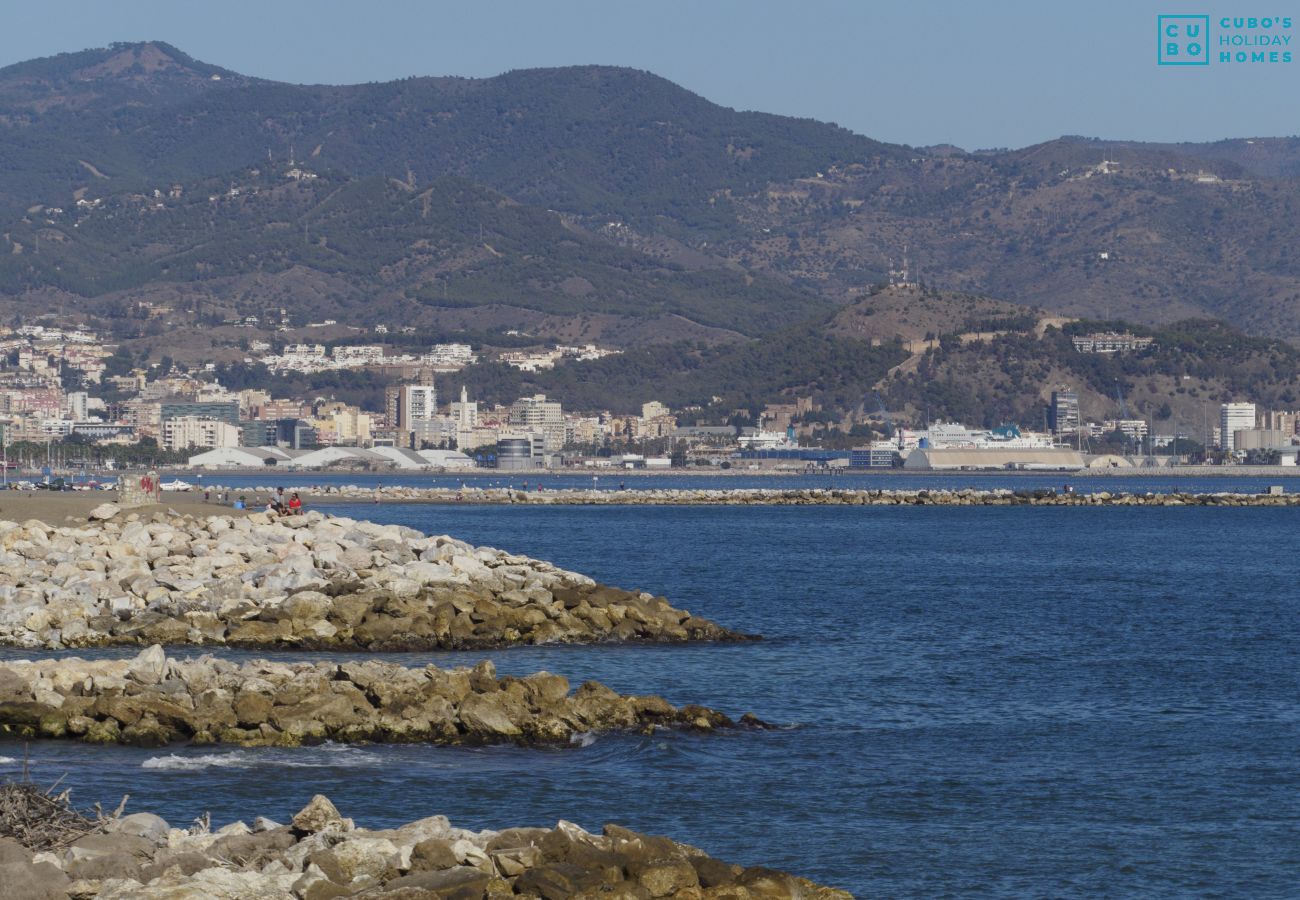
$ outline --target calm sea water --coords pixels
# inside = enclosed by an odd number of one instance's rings
[[[320,791],[362,824],[383,825],[441,812],[470,828],[573,820],[594,831],[608,820],[693,843],[724,859],[781,867],[868,896],[1295,896],[1300,875],[1300,570],[1296,557],[1300,509],[438,507],[394,504],[363,508],[365,515],[542,557],[613,583],[660,592],[696,613],[769,636],[763,643],[732,646],[529,648],[490,654],[502,672],[550,669],[578,681],[595,677],[624,692],[658,692],[676,703],[697,701],[782,724],[780,731],[726,735],[605,736],[562,750],[331,746],[297,751],[173,748],[163,751],[33,743],[37,778],[67,777],[79,801],[112,803],[129,791],[132,809],[157,809],[179,825],[208,810],[218,822],[264,814],[284,819]],[[472,663],[484,654],[392,655],[407,662]],[[17,759],[22,747],[0,745],[0,752]]]

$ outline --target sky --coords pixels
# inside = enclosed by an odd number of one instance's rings
[[[1024,146],[1067,134],[1130,140],[1192,141],[1298,134],[1296,95],[1300,82],[1300,46],[1292,64],[1157,66],[1157,14],[1174,12],[1243,17],[1266,13],[1295,17],[1295,29],[1273,33],[1300,38],[1300,0],[1256,6],[1251,0],[1097,0],[1090,2],[1003,0],[619,0],[311,0],[223,0],[219,3],[147,0],[44,0],[8,6],[0,33],[0,65],[120,41],[161,40],[196,58],[250,75],[297,83],[354,83],[423,75],[489,76],[520,68],[597,63],[647,69],[721,105],[826,120],[877,139],[920,146],[947,142],[969,149]]]

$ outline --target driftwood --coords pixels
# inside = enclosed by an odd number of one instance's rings
[[[70,803],[68,790],[57,794],[42,789],[31,783],[11,782],[0,785],[0,836],[12,838],[32,851],[53,850],[63,848],[83,836],[101,831],[108,818],[92,819],[75,810]]]
[[[30,850],[43,851],[60,849],[89,834],[102,832],[108,824],[121,816],[129,797],[125,795],[115,811],[107,816],[96,803],[94,819],[78,811],[71,804],[69,789],[55,794],[62,777],[47,789],[41,789],[30,781],[30,770],[25,748],[22,780],[0,783],[0,837],[12,838]]]

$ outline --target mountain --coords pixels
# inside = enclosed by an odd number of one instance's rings
[[[758,190],[771,181],[798,176],[841,160],[900,155],[901,150],[816,121],[731,110],[711,103],[648,72],[597,66],[514,71],[491,79],[411,78],[386,83],[343,86],[290,85],[243,77],[193,60],[165,43],[125,44],[0,68],[0,123],[6,131],[0,194],[26,202],[56,202],[87,181],[90,165],[112,183],[137,188],[160,181],[183,181],[294,154],[315,167],[422,182],[448,174],[471,179],[525,201],[568,212],[647,221],[663,218],[687,228],[727,225],[726,193]]]
[[[758,334],[827,312],[833,305],[819,295],[774,278],[719,265],[684,266],[600,239],[552,212],[514,202],[489,188],[449,176],[423,186],[374,176],[361,178],[264,167],[148,192],[99,195],[67,209],[40,207],[5,231],[0,258],[0,281],[23,295],[52,290],[96,314],[119,319],[141,301],[175,305],[177,291],[184,294],[180,309],[214,322],[284,308],[300,321],[330,316],[361,324],[398,321],[422,326],[457,325],[465,329],[504,324],[579,339],[608,339],[620,324],[653,322],[670,337],[714,341]],[[564,325],[576,320],[585,328],[565,335]],[[642,326],[640,337],[655,337]]]
[[[736,199],[744,229],[724,250],[737,264],[790,277],[839,300],[850,300],[880,281],[889,265],[909,255],[913,273],[933,287],[989,296],[1078,316],[1125,319],[1153,324],[1206,316],[1223,319],[1251,333],[1300,341],[1300,257],[1291,250],[1300,243],[1300,178],[1253,176],[1235,161],[1190,157],[1163,146],[1100,147],[1079,139],[1063,139],[1023,150],[913,158],[905,163],[835,167],[816,177],[776,183],[760,194]]]
[[[595,394],[659,378],[676,398],[710,401],[721,390],[747,402],[805,392],[845,410],[861,404],[860,392],[884,387],[917,410],[940,401],[920,393],[916,372],[975,372],[1022,336],[1048,347],[1049,320],[1122,320],[1159,329],[1213,318],[1242,358],[1292,366],[1294,357],[1248,344],[1249,336],[1300,341],[1300,138],[1255,138],[1209,143],[1160,144],[1067,137],[1026,148],[967,152],[950,144],[920,149],[882,143],[827,123],[726,109],[645,71],[599,66],[520,70],[489,78],[422,77],[365,85],[292,85],[250,77],[193,59],[166,43],[146,42],[71,53],[0,68],[0,317],[8,321],[56,312],[94,318],[138,352],[155,352],[161,330],[178,359],[242,359],[241,340],[271,335],[222,327],[228,318],[285,311],[297,325],[327,317],[349,324],[408,323],[424,334],[473,334],[477,340],[598,341],[630,351],[619,358],[531,378],[484,370],[484,389],[536,386]],[[1034,404],[1019,388],[990,377],[988,389],[952,407],[1021,410]],[[961,365],[947,370],[910,346],[931,337],[987,334],[943,351]],[[881,291],[890,271],[904,270],[924,291]],[[1206,395],[1234,391],[1239,382],[1206,376]],[[1243,363],[1279,399],[1288,390]],[[1037,374],[1064,371],[1055,362],[1031,368]],[[145,321],[143,309],[169,311]]]

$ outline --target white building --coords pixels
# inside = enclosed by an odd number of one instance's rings
[[[413,429],[413,422],[433,419],[437,414],[437,395],[435,385],[402,385],[400,399],[399,420],[403,428],[409,431]]]
[[[657,401],[651,401],[646,403],[642,404],[641,413],[641,418],[646,420],[669,416],[670,410],[664,403]]]
[[[1221,449],[1232,452],[1237,450],[1235,433],[1239,431],[1252,430],[1256,427],[1256,409],[1254,403],[1239,402],[1222,404],[1220,412],[1220,431]]]
[[[68,417],[76,421],[85,421],[88,417],[88,407],[89,397],[86,392],[77,391],[68,393],[66,398],[67,404]]]
[[[1127,439],[1137,441],[1144,441],[1148,434],[1148,423],[1141,419],[1115,419],[1113,420],[1105,420],[1102,424],[1103,432],[1110,433],[1117,431],[1121,432]]]
[[[1154,338],[1124,333],[1105,332],[1074,336],[1072,342],[1076,351],[1088,353],[1109,354],[1145,350],[1152,346]]]
[[[384,345],[346,345],[335,347],[332,352],[334,360],[341,366],[365,366],[382,364],[384,360]]]
[[[321,344],[311,344],[299,343],[297,344],[290,344],[285,347],[282,355],[287,359],[306,360],[322,360],[325,356],[325,347]],[[266,342],[256,342],[261,345]],[[251,343],[249,349],[254,349]]]
[[[567,431],[561,405],[558,401],[548,401],[544,394],[539,394],[532,397],[520,398],[510,408],[510,424],[531,432],[539,432],[544,435],[545,451],[551,453],[561,450],[566,441]]]
[[[475,358],[470,344],[452,343],[434,344],[430,353],[425,356],[422,362],[439,369],[449,371],[456,371],[475,362]]]
[[[194,416],[179,416],[165,419],[162,424],[162,445],[164,449],[170,450],[230,448],[238,447],[240,443],[240,429],[236,426],[213,418]]]

